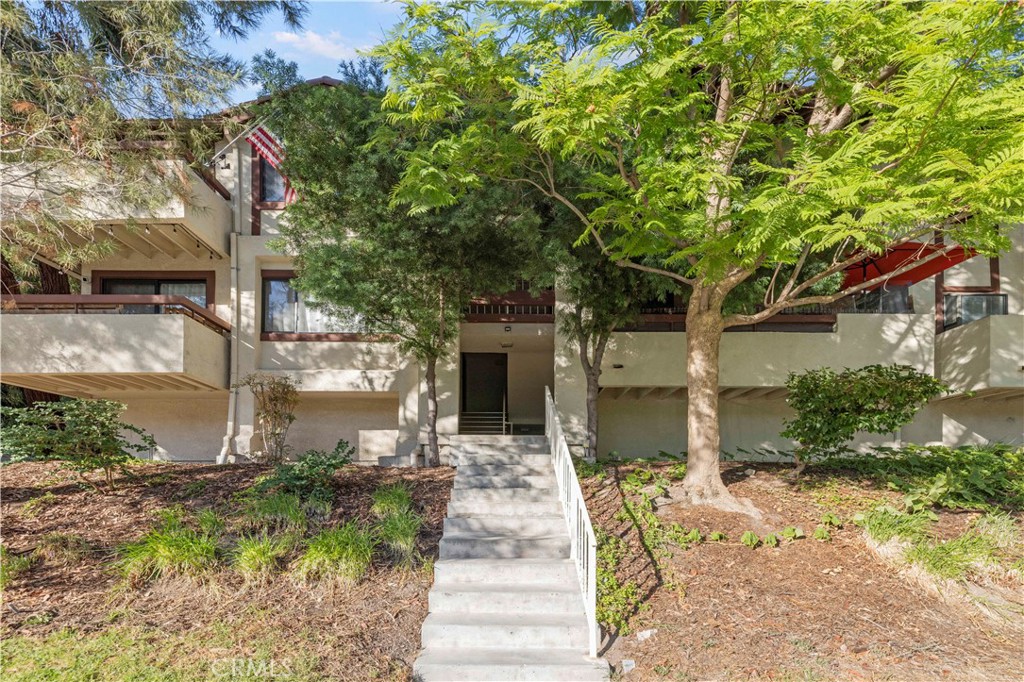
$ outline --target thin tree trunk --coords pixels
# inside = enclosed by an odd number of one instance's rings
[[[428,466],[438,466],[440,462],[439,448],[437,430],[437,417],[438,409],[436,385],[436,358],[431,357],[427,360],[426,367],[427,401],[427,427],[428,451],[425,458]]]
[[[586,373],[586,399],[587,421],[587,440],[586,461],[596,461],[598,452],[598,408],[599,380],[600,370],[592,370]]]

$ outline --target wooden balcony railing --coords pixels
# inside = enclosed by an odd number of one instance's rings
[[[0,295],[0,302],[4,314],[29,313],[84,314],[183,314],[221,335],[229,334],[232,326],[203,307],[183,296],[139,295],[30,295]]]

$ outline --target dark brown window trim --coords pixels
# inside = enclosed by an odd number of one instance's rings
[[[990,285],[966,286],[945,286],[945,271],[939,272],[935,277],[935,329],[937,335],[945,331],[945,319],[944,315],[945,309],[945,294],[966,293],[996,294],[1001,293],[1000,259],[996,257],[989,258],[990,278]]]
[[[94,270],[91,274],[91,293],[95,295],[102,294],[104,281],[111,279],[154,280],[205,280],[206,286],[207,309],[216,312],[216,271],[167,271],[109,270]]]
[[[278,341],[295,342],[365,342],[388,341],[388,337],[381,335],[358,333],[319,333],[315,332],[299,333],[273,332],[262,332],[260,336],[261,341],[267,341],[274,342]]]
[[[250,150],[251,162],[251,234],[258,237],[261,233],[261,213],[265,210],[284,210],[287,202],[276,202],[262,201],[260,196],[261,178],[261,157],[254,150]]]

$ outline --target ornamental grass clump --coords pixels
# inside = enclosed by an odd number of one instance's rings
[[[139,584],[163,577],[182,576],[198,579],[217,566],[217,536],[201,530],[196,530],[185,524],[182,512],[175,510],[163,512],[160,523],[138,541],[124,544],[119,550],[121,557],[117,564],[119,571],[131,584]]]
[[[32,555],[48,563],[69,566],[77,563],[91,552],[92,548],[86,540],[79,535],[60,533],[48,533],[41,537]]]
[[[293,539],[288,536],[270,536],[264,534],[242,536],[237,542],[232,553],[232,567],[248,581],[253,582],[264,582],[270,579],[279,567],[283,559],[293,546]]]
[[[394,562],[401,567],[412,567],[416,551],[416,540],[422,524],[422,518],[415,511],[407,510],[390,514],[386,516],[378,522],[375,528],[377,537],[387,550]]]
[[[340,527],[323,531],[310,540],[305,551],[295,563],[294,572],[296,577],[303,582],[310,582],[316,580],[338,580],[344,583],[355,583],[364,577],[370,566],[377,541],[372,532],[353,520]]]
[[[269,531],[304,532],[307,527],[307,514],[301,499],[297,494],[282,492],[275,492],[268,494],[260,494],[254,491],[248,491],[242,498],[242,523],[247,527]]]
[[[395,514],[405,512],[412,508],[412,498],[411,493],[407,485],[402,482],[377,488],[372,494],[373,504],[370,511],[379,519]]]

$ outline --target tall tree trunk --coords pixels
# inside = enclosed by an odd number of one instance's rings
[[[427,466],[438,466],[440,462],[439,448],[437,432],[437,417],[438,409],[436,385],[436,358],[432,357],[427,360],[426,367],[427,401],[427,425],[428,451],[425,455]]]
[[[44,294],[71,294],[70,280],[66,272],[63,272],[52,266],[41,262],[37,262],[37,266],[40,278],[40,291]]]
[[[721,448],[719,409],[719,360],[721,339],[724,331],[724,319],[719,302],[707,300],[715,298],[695,287],[686,317],[686,357],[688,398],[687,413],[687,471],[683,484],[683,490],[689,502],[747,514],[760,518],[761,514],[749,501],[735,498],[727,489],[721,477],[719,460]]]

